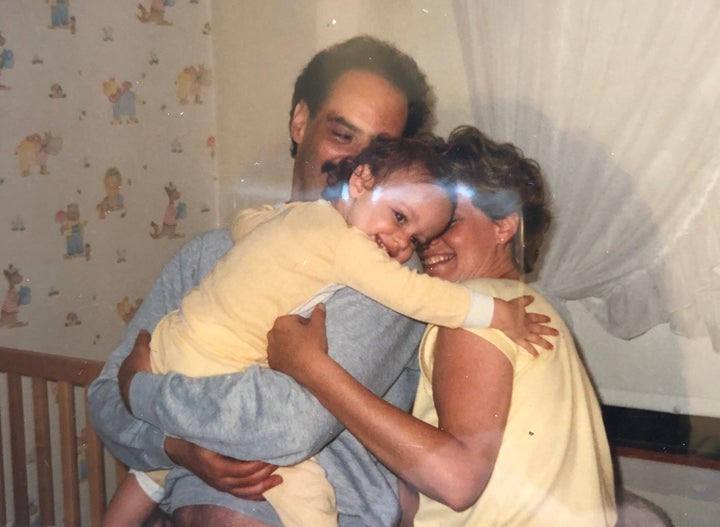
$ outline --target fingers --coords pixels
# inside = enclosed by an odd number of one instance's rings
[[[232,494],[243,499],[254,500],[264,500],[262,493],[282,483],[282,477],[274,473],[278,466],[259,461],[244,461],[230,458],[181,439],[169,437],[165,439],[164,447],[171,460],[176,464],[184,467],[215,489]]]
[[[546,339],[536,334],[528,337],[527,340],[537,347],[538,346],[544,349],[549,350],[555,349],[552,343]]]
[[[130,386],[132,379],[137,372],[142,371],[151,371],[149,355],[151,350],[149,346],[151,339],[150,333],[145,330],[140,330],[131,351],[121,364],[117,375],[121,396],[126,407],[131,411],[130,404]]]
[[[310,323],[315,324],[320,324],[325,326],[326,314],[326,305],[322,303],[315,306],[311,315]]]
[[[321,303],[316,305],[313,310],[309,319],[298,315],[284,315],[277,318],[276,319],[273,326],[268,334],[269,335],[275,332],[284,331],[286,328],[291,330],[299,324],[303,325],[318,324],[325,325],[326,313],[326,309],[325,305]]]
[[[149,346],[151,339],[151,334],[147,330],[143,329],[138,332],[135,343],[135,347],[140,346]]]
[[[528,327],[532,335],[540,335],[557,336],[559,335],[559,331],[553,327],[542,324],[532,324]]]
[[[517,301],[524,307],[525,307],[531,304],[534,300],[534,296],[532,295],[524,295],[512,299],[508,302],[513,302]]]
[[[149,357],[150,351],[151,334],[144,329],[139,331],[128,359],[137,363],[138,360],[143,361]],[[135,368],[139,370],[144,368]]]
[[[531,343],[526,339],[522,339],[518,340],[518,345],[524,349],[534,357],[536,358],[539,357],[539,353]]]
[[[554,347],[552,343],[546,339],[536,334],[532,334],[527,337],[518,340],[517,344],[529,353],[535,358],[539,357],[539,350],[546,350],[550,351],[554,349]]]
[[[211,451],[203,449],[200,453],[207,466],[207,475],[228,489],[234,487],[252,487],[258,485],[276,470],[278,466],[260,461],[246,461],[233,459]],[[197,451],[203,447],[197,447]]]
[[[548,323],[552,320],[549,316],[537,313],[530,312],[525,315],[527,319],[531,322],[536,323]]]
[[[125,360],[123,364],[132,374],[142,371],[151,371],[150,358],[150,347],[151,337],[150,333],[145,330],[140,330],[132,349],[131,352]]]
[[[249,486],[245,484],[233,486],[226,491],[237,497],[244,499],[256,501],[261,501],[265,499],[263,493],[272,488],[275,487],[283,482],[282,476],[275,474],[271,474],[266,477],[260,482]]]
[[[261,462],[250,462],[233,460],[231,461],[226,458],[226,469],[230,468],[228,464],[232,465],[232,472],[238,471],[236,475],[226,475],[219,479],[217,489],[230,493],[237,497],[252,500],[264,500],[263,493],[269,489],[279,485],[283,480],[281,476],[273,473],[277,468],[277,466]]]
[[[226,464],[223,468],[223,475],[215,478],[221,485],[228,489],[239,487],[251,489],[256,487],[272,474],[278,467],[260,462],[259,467],[250,470],[245,466],[248,462],[233,460],[227,460]]]
[[[295,328],[299,324],[306,325],[309,323],[309,319],[307,319],[299,315],[293,314],[288,315],[284,315],[277,317],[269,333],[286,331],[286,330]]]

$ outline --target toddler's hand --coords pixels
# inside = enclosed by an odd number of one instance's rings
[[[552,320],[548,316],[537,313],[528,313],[526,307],[534,301],[534,296],[526,295],[507,301],[495,298],[494,302],[494,313],[491,327],[502,330],[509,337],[536,358],[539,354],[538,348],[550,350],[554,347],[544,336],[558,336],[558,330],[546,324]]]

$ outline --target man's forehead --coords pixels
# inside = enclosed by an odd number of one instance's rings
[[[402,91],[389,81],[377,74],[361,70],[350,70],[339,77],[334,83],[318,114],[334,123],[340,124],[354,131],[374,136],[383,133],[394,136],[401,136],[407,117],[407,99]]]

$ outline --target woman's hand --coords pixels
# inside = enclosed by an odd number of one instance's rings
[[[316,368],[307,365],[313,365],[323,357],[327,357],[328,348],[325,324],[326,313],[324,304],[319,304],[314,309],[309,319],[296,315],[288,315],[277,318],[273,327],[268,333],[268,362],[270,367],[292,377],[303,385],[308,376]]]

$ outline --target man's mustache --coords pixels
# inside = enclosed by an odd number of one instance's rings
[[[329,160],[323,163],[321,167],[321,172],[326,175],[327,181],[326,186],[330,187],[338,183],[338,173],[339,165],[337,162]]]

